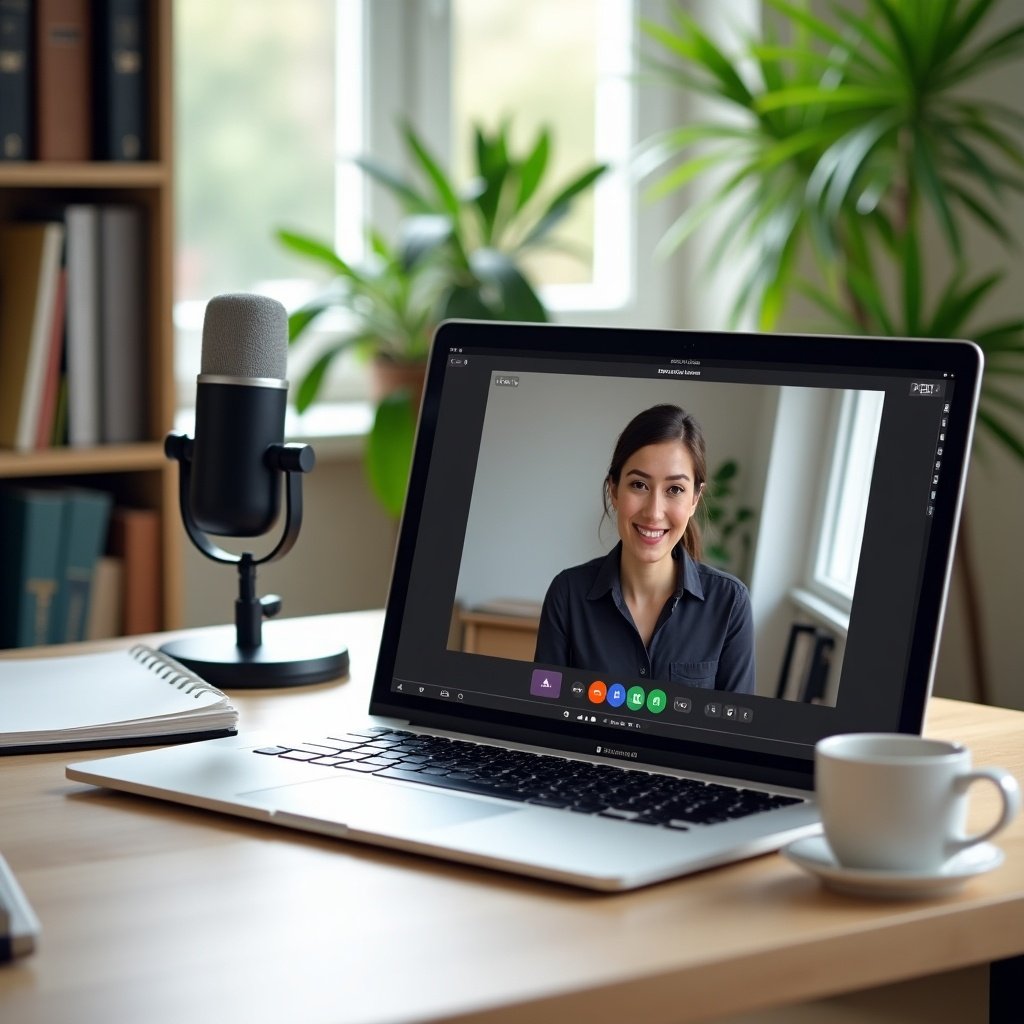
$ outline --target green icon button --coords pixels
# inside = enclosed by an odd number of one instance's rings
[[[654,689],[648,695],[646,701],[646,707],[651,713],[658,714],[662,713],[665,709],[667,704],[667,695],[662,689]]]
[[[628,690],[626,698],[626,706],[631,710],[637,711],[643,709],[646,695],[645,690],[639,686],[633,686]]]

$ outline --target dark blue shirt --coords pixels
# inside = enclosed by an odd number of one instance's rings
[[[548,665],[580,668],[625,679],[639,678],[740,693],[755,693],[754,634],[748,590],[741,581],[729,574],[694,560],[683,551],[678,561],[677,589],[663,607],[648,648],[644,644],[621,591],[620,544],[606,556],[560,572],[550,584],[542,607],[535,660]]]

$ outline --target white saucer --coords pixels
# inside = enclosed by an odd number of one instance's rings
[[[794,841],[781,851],[791,862],[817,876],[827,888],[844,894],[894,899],[915,898],[949,894],[961,888],[970,878],[993,870],[1004,861],[1004,853],[991,843],[980,843],[951,858],[938,871],[923,873],[916,872],[845,868],[839,865],[823,836],[815,835]]]

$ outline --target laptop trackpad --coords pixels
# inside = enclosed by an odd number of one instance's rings
[[[517,805],[503,806],[434,791],[361,779],[330,778],[304,783],[275,787],[238,794],[248,802],[284,815],[291,814],[319,821],[336,823],[351,829],[384,834],[407,834],[448,827],[521,810]]]

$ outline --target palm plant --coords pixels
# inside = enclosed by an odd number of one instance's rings
[[[290,341],[297,342],[320,315],[333,307],[348,313],[351,327],[327,346],[298,384],[296,404],[301,412],[317,398],[333,360],[350,348],[379,361],[402,365],[423,363],[436,324],[449,317],[495,320],[546,321],[548,314],[525,265],[533,253],[560,245],[554,233],[578,197],[591,188],[607,167],[594,164],[552,191],[543,188],[549,171],[552,146],[549,131],[543,127],[521,155],[513,146],[508,122],[490,132],[478,124],[473,130],[475,165],[473,179],[461,191],[415,130],[407,124],[400,129],[411,173],[406,175],[365,156],[356,161],[363,171],[397,200],[402,211],[395,243],[388,243],[380,231],[369,231],[370,260],[359,266],[342,259],[328,242],[294,231],[278,230],[278,240],[292,251],[318,264],[334,276],[332,288],[289,316]],[[378,405],[367,444],[366,465],[374,493],[392,516],[401,512],[411,454],[417,396],[402,392],[386,396]]]
[[[643,159],[662,174],[650,194],[659,198],[703,177],[711,183],[709,192],[674,223],[662,242],[668,252],[682,245],[715,214],[723,217],[713,259],[742,254],[743,275],[732,312],[734,322],[753,314],[760,329],[772,329],[798,292],[825,315],[832,330],[888,336],[971,337],[985,350],[986,366],[978,436],[979,445],[999,444],[1024,464],[1023,402],[1012,385],[1024,372],[1024,318],[982,321],[981,310],[1004,275],[971,272],[963,241],[969,227],[1010,245],[1016,241],[1000,213],[1006,195],[1024,190],[1024,116],[1013,105],[972,97],[970,87],[993,68],[1024,53],[1024,21],[1000,31],[985,30],[998,0],[865,0],[857,5],[837,0],[815,5],[827,12],[827,20],[796,0],[765,0],[770,14],[761,37],[745,39],[740,54],[728,54],[683,8],[673,6],[669,24],[647,22],[643,28],[656,49],[650,67],[661,80],[713,99],[730,114],[678,127],[653,140]],[[978,697],[988,699],[988,689],[967,526],[962,527],[957,552],[965,582]]]

